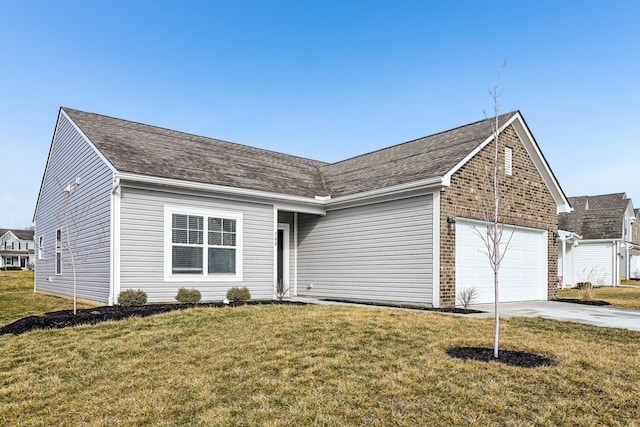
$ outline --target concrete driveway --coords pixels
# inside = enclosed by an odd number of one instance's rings
[[[640,311],[614,308],[607,306],[594,306],[572,303],[567,303],[551,301],[527,301],[525,302],[502,302],[499,307],[501,317],[540,317],[550,319],[575,322],[607,327],[622,328],[640,331]],[[486,318],[494,316],[494,304],[476,304],[468,308],[484,311],[488,313],[470,315],[474,317]]]

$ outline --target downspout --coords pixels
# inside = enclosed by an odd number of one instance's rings
[[[293,232],[294,238],[294,278],[293,283],[294,287],[293,296],[297,296],[298,284],[298,212],[294,212],[293,222],[294,228]]]
[[[120,207],[121,189],[120,178],[114,175],[111,197],[111,204],[110,251],[110,255],[111,265],[109,305],[115,305],[120,291],[120,243],[119,239],[120,233]]]

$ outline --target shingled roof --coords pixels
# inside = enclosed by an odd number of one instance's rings
[[[604,195],[590,196],[569,197],[569,202],[575,211],[568,213],[563,213],[559,215],[559,228],[563,230],[571,231],[581,235],[583,239],[618,239],[622,238],[623,232],[625,212],[630,201],[624,192]]]
[[[158,177],[308,197],[321,196],[337,197],[442,176],[451,170],[492,134],[491,125],[487,119],[332,164],[233,143],[67,108],[62,108],[66,113],[118,171]],[[499,116],[500,123],[506,123],[516,112]]]
[[[0,237],[4,236],[7,232],[11,232],[19,239],[25,241],[33,241],[34,239],[34,231],[32,230],[14,229],[6,229],[0,228]]]

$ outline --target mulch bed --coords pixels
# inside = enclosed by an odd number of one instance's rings
[[[157,314],[200,307],[222,308],[227,306],[232,307],[247,305],[270,305],[274,304],[305,305],[306,303],[300,302],[269,300],[252,300],[244,302],[233,302],[226,304],[221,302],[211,303],[185,304],[151,304],[139,306],[105,306],[87,309],[77,310],[77,314],[74,315],[72,310],[65,310],[46,313],[40,316],[30,316],[26,317],[0,328],[0,335],[9,334],[19,335],[37,329],[58,329],[86,324],[92,325],[108,321],[116,321],[133,317],[146,317]]]
[[[494,358],[494,348],[457,346],[450,348],[446,351],[448,356],[464,360],[471,360],[483,362],[490,362],[492,361],[505,364],[510,366],[526,368],[547,367],[555,366],[557,362],[544,356],[533,353],[523,351],[507,350],[499,350],[499,358]]]
[[[586,300],[575,298],[557,298],[552,300],[553,301],[571,303],[587,305],[598,306],[605,306],[612,305],[608,302],[603,300]]]
[[[417,310],[431,311],[452,313],[461,314],[467,314],[484,313],[484,311],[454,307],[436,308],[423,305],[407,303],[400,303],[384,301],[362,300],[345,299],[321,298],[322,301],[365,305],[400,308],[406,309]]]

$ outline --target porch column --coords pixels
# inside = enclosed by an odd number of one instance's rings
[[[561,239],[562,245],[562,256],[561,269],[562,285],[562,289],[566,288],[565,279],[565,268],[566,248],[566,239]]]

